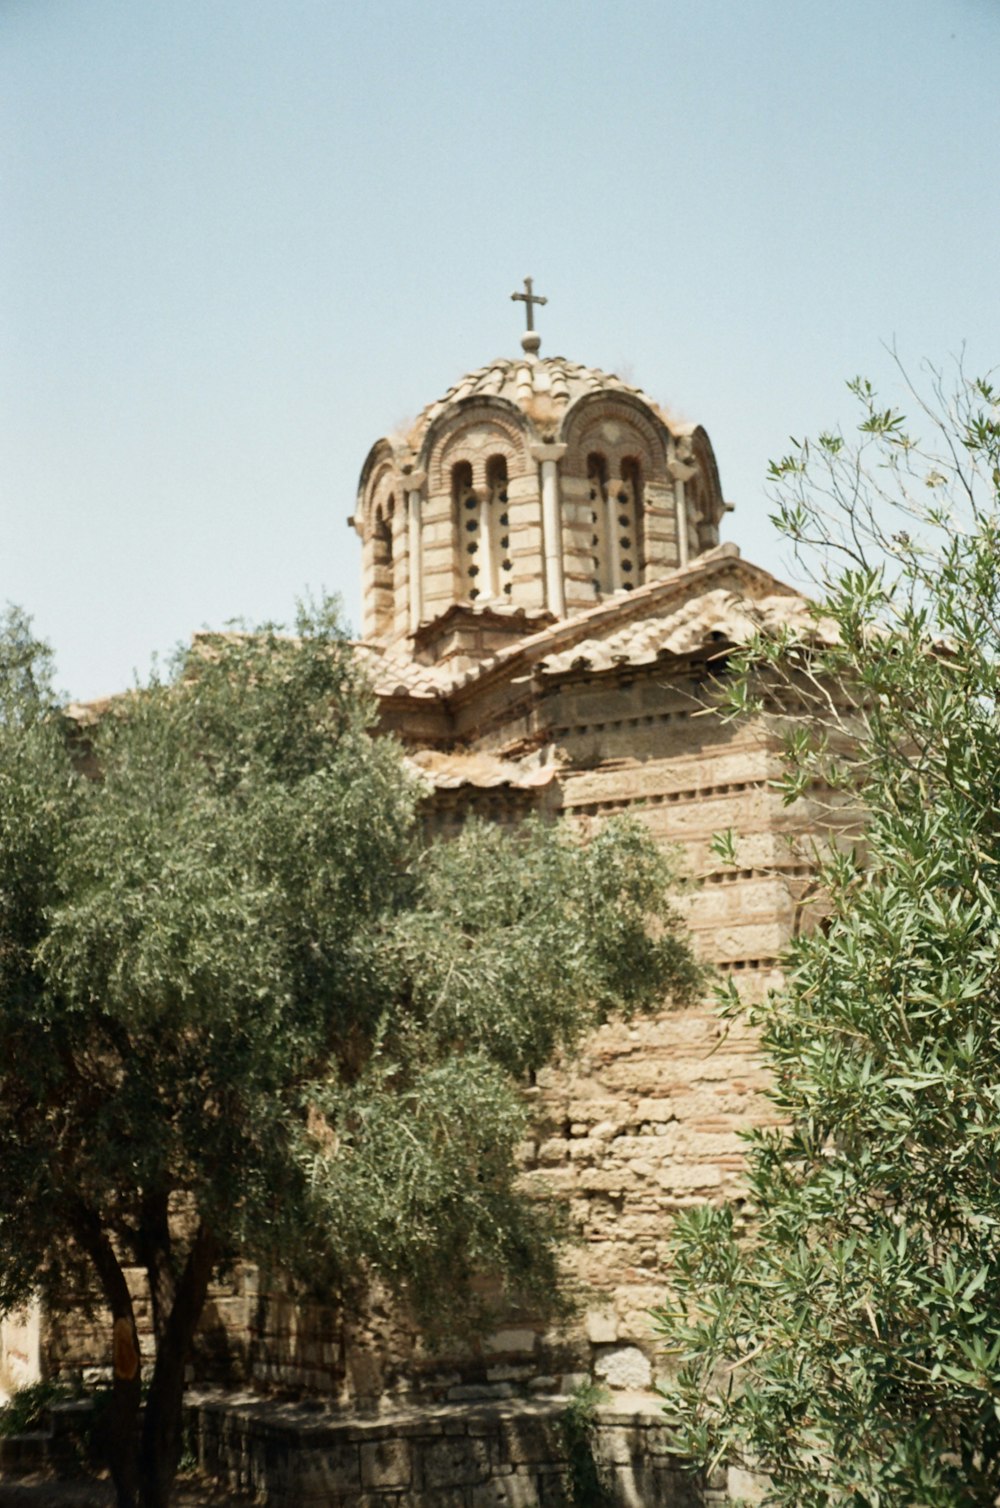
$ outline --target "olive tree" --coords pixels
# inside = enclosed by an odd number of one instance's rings
[[[167,1505],[180,1452],[183,1373],[210,1282],[240,1257],[276,1265],[322,1293],[363,1268],[401,1292],[418,1313],[468,1325],[486,1273],[512,1298],[543,1304],[556,1288],[556,1222],[543,1203],[518,1191],[515,1150],[526,1123],[519,1087],[528,1075],[615,1008],[642,1009],[669,993],[689,995],[698,975],[666,899],[669,871],[651,843],[630,827],[609,828],[584,849],[555,827],[532,823],[511,837],[481,826],[438,848],[418,842],[419,791],[392,740],[372,737],[373,698],[336,621],[326,608],[302,615],[293,637],[269,629],[217,637],[87,721],[67,719],[52,694],[46,651],[16,614],[0,637],[0,1141],[0,1310],[37,1291],[57,1307],[84,1277],[103,1299],[115,1364],[109,1457],[120,1504]],[[143,1406],[135,1310],[125,1267],[147,1274],[155,1347]]]
[[[678,1444],[703,1460],[739,1461],[766,1476],[766,1502],[800,1505],[994,1505],[1000,1490],[1000,393],[988,380],[967,382],[951,394],[935,375],[933,398],[916,402],[915,422],[883,404],[867,382],[851,384],[862,409],[857,433],[821,435],[772,467],[779,528],[811,562],[817,602],[813,633],[757,641],[744,658],[731,709],[758,708],[761,687],[783,681],[789,713],[784,792],[789,803],[816,781],[857,805],[857,842],[831,841],[816,853],[820,924],[804,928],[787,950],[783,985],[749,1013],[759,1032],[780,1125],[747,1136],[747,1209],[704,1208],[688,1213],[675,1228],[675,1289],[658,1322],[680,1366],[668,1406],[678,1419]]]

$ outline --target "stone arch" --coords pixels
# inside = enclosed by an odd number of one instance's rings
[[[663,422],[643,404],[627,395],[594,394],[574,405],[563,427],[567,450],[562,465],[563,494],[576,513],[577,538],[590,526],[592,585],[598,598],[617,591],[634,589],[647,579],[646,514],[652,491],[661,505],[671,486],[667,466],[672,437]]]
[[[726,508],[722,495],[717,465],[712,447],[705,429],[698,427],[690,435],[690,453],[696,468],[695,474],[685,485],[690,550],[692,555],[700,554],[718,545],[721,520]]]
[[[530,474],[532,467],[528,448],[532,436],[526,420],[517,408],[505,400],[476,397],[449,410],[437,418],[430,427],[421,447],[421,463],[427,470],[429,492],[438,494],[448,489],[451,470],[458,461],[467,460],[473,468],[474,484],[478,487],[485,486],[485,463],[491,455],[501,454],[506,462],[509,479]]]
[[[642,402],[630,394],[602,392],[585,396],[572,405],[564,416],[559,437],[568,447],[561,467],[564,473],[584,475],[587,453],[598,450],[606,452],[610,461],[617,463],[627,454],[640,458],[647,478],[666,478],[670,434],[664,422]]]
[[[400,584],[400,571],[404,569],[402,531],[405,527],[404,489],[392,455],[383,452],[368,469],[362,490],[360,516],[355,520],[363,539],[363,604],[365,634],[381,638],[391,636],[396,629],[397,589]]]
[[[373,445],[363,465],[359,479],[354,522],[357,531],[366,538],[366,527],[372,514],[376,493],[387,472],[394,473],[394,483],[399,490],[397,458],[395,447],[388,438],[382,438]]]

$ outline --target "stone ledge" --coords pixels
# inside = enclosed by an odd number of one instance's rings
[[[396,1407],[369,1417],[313,1407],[241,1394],[190,1394],[186,1406],[188,1432],[202,1470],[236,1490],[253,1492],[274,1508],[440,1508],[557,1508],[570,1503],[581,1450],[606,1487],[610,1504],[626,1508],[706,1508],[727,1502],[725,1472],[706,1481],[693,1475],[672,1451],[671,1428],[654,1393],[624,1393],[594,1408],[592,1426],[571,1457],[565,1425],[569,1396]]]

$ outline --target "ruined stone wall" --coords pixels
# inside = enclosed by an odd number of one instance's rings
[[[339,1420],[295,1407],[276,1408],[253,1399],[194,1399],[187,1408],[188,1434],[201,1467],[234,1490],[257,1495],[276,1508],[543,1508],[569,1508],[576,1503],[600,1500],[612,1508],[704,1508],[724,1504],[749,1484],[722,1469],[707,1479],[694,1476],[672,1452],[669,1427],[658,1411],[598,1406],[584,1429],[569,1426],[565,1399],[503,1405],[421,1409],[374,1419]]]

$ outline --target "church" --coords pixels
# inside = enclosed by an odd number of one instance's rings
[[[611,373],[541,352],[531,280],[525,280],[522,352],[475,369],[422,411],[410,430],[376,440],[363,463],[351,525],[361,540],[364,658],[377,699],[378,727],[397,738],[423,787],[427,832],[448,835],[472,815],[511,825],[532,814],[570,823],[584,841],[610,815],[630,814],[670,851],[684,886],[679,901],[699,955],[751,999],[777,981],[778,960],[810,877],[809,835],[823,820],[820,791],[787,808],[772,785],[782,766],[775,718],[725,720],[716,706],[728,654],[760,629],[808,627],[803,598],[719,537],[727,509],[709,436]],[[534,1131],[522,1150],[523,1178],[565,1201],[579,1236],[567,1259],[580,1310],[568,1329],[552,1334],[524,1319],[499,1329],[477,1356],[435,1357],[387,1305],[354,1315],[291,1302],[276,1279],[245,1270],[209,1303],[200,1367],[205,1378],[371,1406],[413,1395],[441,1403],[566,1393],[590,1379],[623,1394],[649,1393],[659,1366],[648,1311],[662,1300],[672,1216],[685,1205],[740,1196],[741,1131],[770,1115],[752,1035],[721,1024],[708,998],[699,1006],[603,1026],[573,1060],[548,1068],[528,1090]],[[23,1343],[45,1375],[97,1367],[103,1345],[73,1311],[47,1317],[32,1339],[5,1330],[7,1361]],[[736,834],[736,866],[715,856],[712,836],[729,828]]]
[[[715,709],[727,653],[757,630],[808,625],[803,598],[720,539],[726,504],[709,436],[615,376],[541,351],[529,278],[522,352],[473,370],[422,411],[410,430],[376,440],[363,463],[351,525],[362,543],[364,656],[378,697],[380,727],[398,737],[425,790],[428,831],[447,835],[472,814],[509,825],[532,813],[571,822],[583,838],[611,814],[631,814],[671,851],[686,887],[681,902],[699,954],[751,996],[776,983],[778,958],[810,874],[807,832],[820,818],[807,798],[788,810],[771,784],[780,771],[780,737],[766,720],[726,722]],[[565,1364],[611,1388],[648,1389],[657,1374],[647,1311],[660,1300],[671,1216],[684,1205],[739,1194],[742,1130],[768,1115],[752,1038],[721,1025],[709,1000],[700,1008],[602,1027],[577,1061],[544,1072],[529,1092],[535,1103],[535,1137],[524,1149],[525,1177],[567,1199],[582,1239],[571,1259],[585,1306]],[[479,1381],[505,1392],[555,1368],[547,1339],[514,1327],[494,1338],[496,1363]],[[372,1384],[358,1377],[353,1387],[393,1388],[401,1373],[372,1354]],[[713,856],[712,836],[731,827],[737,835],[738,868]],[[264,1321],[259,1337],[279,1377],[290,1362]]]

